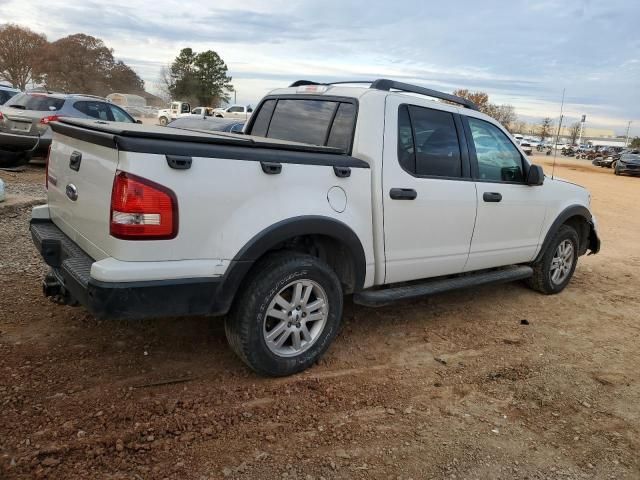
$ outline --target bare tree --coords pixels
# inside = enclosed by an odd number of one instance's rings
[[[574,122],[569,128],[569,136],[571,140],[571,145],[575,144],[580,132],[580,128],[581,126],[580,122]]]
[[[458,89],[453,92],[453,94],[471,101],[477,106],[480,111],[498,120],[505,128],[511,132],[513,125],[517,118],[514,107],[506,104],[500,105],[494,104],[489,101],[489,97],[487,93],[479,91],[472,92],[465,89]]]
[[[543,143],[547,138],[554,136],[552,131],[553,125],[553,120],[549,117],[545,117],[542,121],[538,129],[538,135]]]
[[[171,92],[172,80],[171,76],[170,65],[165,65],[161,67],[158,78],[155,84],[156,89],[160,98],[166,103],[171,102],[172,98]]]
[[[458,89],[453,92],[453,95],[472,101],[478,108],[481,112],[486,113],[486,111],[489,107],[489,98],[487,93],[479,91],[473,92],[466,89]]]
[[[43,48],[47,43],[46,37],[31,30],[14,24],[6,24],[0,27],[0,79],[4,79],[12,83],[14,87],[24,90],[28,84],[39,80],[39,77],[36,65],[39,54]]]
[[[526,122],[521,120],[518,120],[514,125],[514,130],[513,128],[514,133],[518,133],[523,134],[528,133],[527,130],[528,127]]]

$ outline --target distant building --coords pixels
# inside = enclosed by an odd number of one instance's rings
[[[145,99],[141,96],[132,94],[113,93],[106,96],[107,100],[116,105],[123,107],[146,107],[147,103]]]

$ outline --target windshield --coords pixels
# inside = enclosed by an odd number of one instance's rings
[[[41,94],[20,94],[12,98],[6,105],[24,110],[43,111],[56,111],[61,109],[64,104],[64,99],[56,98]]]

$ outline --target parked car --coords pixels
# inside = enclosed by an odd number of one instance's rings
[[[640,175],[640,150],[632,150],[624,153],[619,157],[615,163],[614,172],[616,175],[625,174],[636,175]]]
[[[8,101],[8,100],[21,92],[19,89],[17,89],[4,85],[0,85],[0,105],[2,105]]]
[[[218,131],[236,133],[242,133],[245,123],[241,121],[208,117],[204,118],[190,117],[183,117],[175,120],[168,124],[168,127],[193,130]]]
[[[532,155],[533,151],[531,144],[527,141],[521,141],[520,144],[521,149],[528,155]]]
[[[103,98],[89,95],[38,93],[22,93],[13,97],[4,105],[0,107],[0,165],[11,166],[27,163],[32,155],[46,154],[52,139],[50,123],[63,117],[90,118],[116,122],[135,123],[134,118],[121,108],[108,102]]]
[[[52,272],[45,277],[44,294],[82,305],[99,318],[139,318],[225,314],[225,328],[232,350],[257,373],[276,376],[292,374],[311,366],[327,349],[340,329],[344,295],[353,294],[354,303],[372,307],[465,287],[525,279],[531,288],[548,295],[561,292],[569,283],[581,254],[599,252],[600,243],[587,189],[569,182],[544,176],[541,166],[533,165],[503,127],[465,98],[380,78],[367,87],[298,82],[265,96],[248,122],[243,135],[66,119],[52,124],[56,135],[48,160],[48,204],[33,208],[30,228],[35,245]]]
[[[232,118],[244,120],[246,121],[249,117],[253,111],[252,107],[248,106],[237,105],[233,105],[225,108],[218,108],[214,109],[214,116],[222,118]]]

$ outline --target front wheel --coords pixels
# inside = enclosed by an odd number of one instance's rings
[[[166,126],[168,123],[168,119],[165,117],[161,117],[159,120],[159,124],[162,126]]]
[[[251,273],[225,322],[226,335],[232,350],[251,368],[259,374],[271,376],[285,376],[299,372],[309,367],[323,355],[338,332],[341,320],[343,304],[343,295],[340,281],[327,264],[312,256],[290,251],[286,251],[268,257],[258,263]]]
[[[579,238],[574,228],[563,224],[555,235],[545,251],[541,259],[532,265],[535,274],[528,281],[529,286],[533,289],[545,294],[555,294],[561,292],[567,285],[571,279],[577,265]]]

